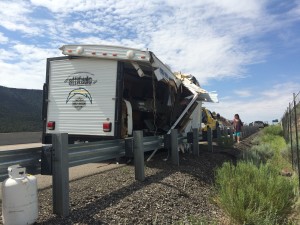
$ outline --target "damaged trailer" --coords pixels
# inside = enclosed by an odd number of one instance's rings
[[[152,52],[123,47],[99,45],[65,45],[60,48],[65,56],[47,59],[46,80],[43,90],[43,144],[51,144],[51,133],[69,133],[69,143],[125,138],[131,136],[134,130],[143,130],[144,136],[150,136],[170,133],[171,129],[178,129],[180,133],[185,134],[193,128],[201,128],[201,109],[202,101],[217,102],[217,93],[209,93],[201,88],[195,77],[172,72],[169,67],[162,63]]]

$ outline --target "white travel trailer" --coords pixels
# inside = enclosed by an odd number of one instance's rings
[[[51,144],[51,133],[69,133],[69,143],[76,141],[88,141],[110,139],[119,139],[131,136],[133,130],[143,130],[145,136],[164,134],[175,128],[184,134],[194,128],[199,128],[201,124],[201,101],[217,102],[217,94],[209,93],[202,88],[194,77],[172,72],[169,67],[162,63],[152,52],[123,47],[98,45],[65,45],[60,48],[65,56],[47,59],[46,83],[44,84],[43,111],[43,144]]]

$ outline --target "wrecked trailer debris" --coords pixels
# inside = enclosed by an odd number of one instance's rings
[[[92,141],[112,139],[121,139],[132,135],[133,130],[143,130],[145,136],[158,135],[169,133],[171,129],[178,129],[180,133],[185,134],[193,128],[200,128],[201,122],[201,109],[202,101],[217,102],[217,94],[208,92],[201,88],[197,80],[192,76],[179,73],[174,73],[150,51],[144,51],[132,48],[100,45],[65,45],[60,48],[65,56],[47,59],[46,80],[43,92],[43,119],[44,123],[43,132],[43,144],[51,144],[51,133],[69,133],[69,144],[78,141]]]

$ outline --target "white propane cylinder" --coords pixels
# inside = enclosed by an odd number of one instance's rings
[[[2,219],[4,225],[27,225],[35,223],[38,217],[38,206],[37,185],[37,181],[35,177],[31,175],[26,175],[26,169],[17,165],[8,167],[9,178],[5,180],[2,184]]]

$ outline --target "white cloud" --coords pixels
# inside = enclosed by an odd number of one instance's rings
[[[57,12],[64,13],[68,13],[72,11],[86,11],[101,7],[108,5],[109,5],[110,1],[103,1],[83,0],[42,0],[44,1],[36,0],[30,0],[33,5],[45,7],[52,11],[52,12],[59,13]]]
[[[265,54],[264,50],[257,50],[246,45],[240,40],[258,31],[253,24],[257,22],[256,16],[254,19],[245,19],[245,14],[241,13],[230,14],[229,9],[225,4],[219,5],[216,3],[212,4],[187,7],[187,5],[183,5],[183,10],[179,9],[174,11],[170,16],[166,16],[163,20],[158,23],[158,28],[150,33],[151,40],[149,44],[150,49],[157,50],[158,54],[175,69],[194,74],[203,84],[210,78],[220,78],[244,75],[244,66],[260,60]]]
[[[232,0],[222,1],[216,0],[211,1],[217,6],[221,8],[228,14],[235,14],[245,18],[256,18],[262,13],[264,4],[265,1],[252,1],[248,2],[246,1]]]
[[[213,111],[219,112],[223,116],[228,119],[232,119],[234,114],[237,113],[241,116],[241,119],[248,123],[255,121],[255,120],[270,121],[274,119],[281,119],[285,110],[290,102],[292,102],[293,97],[293,93],[298,93],[299,91],[300,83],[296,83],[286,82],[287,83],[282,83],[271,86],[269,90],[261,93],[257,93],[256,97],[250,99],[244,100],[239,100],[238,98],[224,99],[217,104],[206,104],[207,107]]]
[[[16,56],[17,58],[17,54],[13,53],[15,52],[4,50],[6,49],[0,49],[0,60],[11,60],[15,58]]]
[[[46,49],[41,48],[31,45],[18,44],[14,45],[7,51],[0,49],[0,69],[0,84],[4,86],[11,87],[19,88],[42,89],[42,85],[45,81],[46,62],[46,58],[50,57],[57,56],[59,52],[58,50]]]
[[[145,50],[146,50],[145,44],[136,42],[134,40],[128,39],[123,39],[119,40],[110,38],[111,39],[104,39],[96,37],[92,37],[93,36],[89,37],[83,38],[78,38],[74,39],[76,43],[81,44],[90,44],[107,45],[124,46]]]
[[[286,83],[282,83],[274,85],[272,89],[262,92],[262,95],[268,97],[277,98],[281,98],[282,96],[283,95],[288,92],[288,93],[292,93],[298,90],[299,92],[299,87],[300,87],[299,83],[285,82]]]
[[[52,56],[55,56],[55,54],[59,53],[59,50],[55,49],[48,49],[40,48],[36,46],[33,45],[17,44],[12,47],[12,48],[19,56],[20,61],[31,62],[40,61]]]
[[[21,31],[26,34],[29,35],[35,35],[39,33],[39,29],[37,27],[33,26],[32,27],[32,22],[28,16],[32,10],[28,4],[27,5],[25,1],[18,1],[14,0],[10,1],[4,0],[0,2],[0,16],[1,20],[0,21],[0,25],[8,30],[15,31]]]
[[[0,43],[4,44],[8,42],[8,38],[7,37],[3,35],[4,34],[0,32]]]
[[[12,47],[13,52],[20,55],[19,62],[11,64],[5,60],[5,53],[1,58],[6,69],[20,66],[20,70],[25,67],[26,73],[37,73],[39,77],[44,77],[44,69],[37,70],[35,66],[42,65],[43,60],[53,55],[59,56],[58,47],[64,44],[78,43],[87,44],[105,44],[120,45],[151,50],[174,70],[194,74],[203,85],[211,78],[220,79],[227,77],[241,77],[245,76],[247,65],[260,62],[269,52],[264,45],[253,41],[270,30],[280,28],[287,20],[283,22],[276,17],[268,14],[265,9],[268,0],[255,0],[251,1],[229,0],[225,1],[213,0],[205,0],[188,2],[181,0],[163,0],[144,1],[110,0],[104,1],[82,0],[51,0],[9,1],[0,1],[1,10],[0,14],[1,20],[0,25],[11,31],[19,31],[24,40],[20,41],[17,36],[14,40],[8,40],[0,36],[0,42],[7,41],[12,45],[18,39],[19,43]],[[41,11],[48,13],[47,19],[39,15],[35,18]],[[290,14],[295,15],[299,11],[293,10]],[[7,55],[8,49],[2,49]],[[37,43],[37,46],[27,43]]]
[[[77,21],[73,23],[72,27],[76,30],[83,33],[88,33],[99,32],[103,32],[107,29],[106,28],[99,26],[98,26],[95,24],[90,22],[84,21]]]
[[[238,97],[248,97],[253,96],[253,92],[250,90],[238,90],[234,91],[235,95],[236,93]]]

